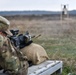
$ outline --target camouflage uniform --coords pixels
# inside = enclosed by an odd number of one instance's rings
[[[1,34],[2,31],[7,31],[8,28],[10,24],[9,21],[4,18],[0,16],[0,64],[1,68],[2,68],[6,71],[5,72],[10,74],[11,75],[27,75],[28,65],[27,61],[22,54],[19,56],[18,53],[14,48],[9,39],[10,38],[8,38],[5,36]],[[20,59],[20,57],[21,57],[21,58]]]

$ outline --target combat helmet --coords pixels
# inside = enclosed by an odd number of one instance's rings
[[[0,31],[5,31],[9,28],[10,22],[5,18],[1,16],[0,17]]]

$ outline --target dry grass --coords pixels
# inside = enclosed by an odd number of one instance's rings
[[[11,17],[5,17],[8,18],[8,19],[11,23],[11,28],[17,28],[22,32],[24,32],[28,30],[31,34],[40,34],[45,37],[47,36],[49,39],[50,37],[49,36],[55,36],[53,35],[57,36],[61,35],[59,36],[65,35],[74,34],[76,31],[76,25],[75,27],[76,22],[74,18],[73,17],[68,20],[69,19],[65,19],[61,24],[61,20],[57,19],[59,20],[56,19],[55,21],[54,18],[52,17],[50,15],[50,20],[48,16],[43,16],[45,17],[41,16],[43,17],[39,16],[41,17],[36,16],[38,17],[34,16],[29,17],[31,16],[26,17],[28,16],[9,16]],[[58,15],[57,18],[59,18]],[[52,18],[53,18],[52,21],[51,18]],[[56,18],[55,15],[54,17]]]

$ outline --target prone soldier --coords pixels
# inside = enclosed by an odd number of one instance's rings
[[[5,18],[1,16],[0,17],[0,68],[3,69],[4,69],[4,73],[6,73],[10,75],[27,75],[28,69],[28,67],[27,58],[24,56],[23,55],[20,51],[21,50],[16,50],[18,49],[14,47],[10,41],[10,39],[6,36],[9,35],[11,36],[12,35],[8,29],[9,29],[10,22]]]

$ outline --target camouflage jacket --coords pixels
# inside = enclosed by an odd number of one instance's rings
[[[18,56],[17,55],[17,54],[10,41],[7,37],[0,35],[0,58],[1,62],[0,60],[0,65],[3,69],[11,71],[13,73],[18,73],[22,72],[22,69],[26,69],[25,70],[28,68],[28,64],[27,61],[23,60],[20,60]],[[2,60],[3,60],[3,61],[2,62]]]

